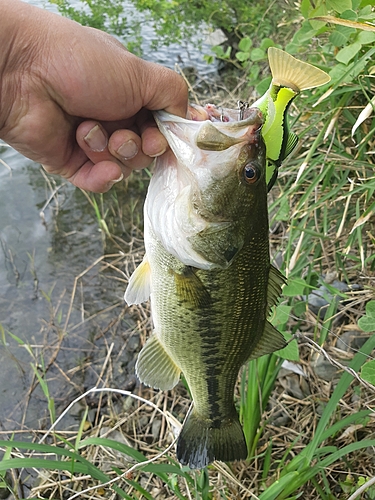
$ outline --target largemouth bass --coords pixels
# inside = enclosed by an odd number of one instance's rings
[[[289,130],[287,112],[294,98],[304,90],[315,88],[330,82],[330,76],[319,68],[299,60],[279,49],[270,46],[268,50],[268,58],[272,76],[272,80],[270,86],[264,95],[250,106],[256,107],[262,112],[264,119],[262,134],[266,147],[266,154],[268,162],[266,173],[266,182],[269,191],[275,183],[278,173],[278,169],[283,161],[294,149],[299,141],[297,135]]]
[[[270,264],[266,174],[266,153],[261,131],[263,116],[257,108],[246,109],[242,121],[236,121],[237,111],[216,109],[213,105],[194,109],[191,114],[206,117],[205,121],[186,120],[161,111],[155,113],[155,120],[172,149],[157,159],[144,207],[144,232],[146,255],[131,277],[125,295],[127,304],[139,304],[150,297],[154,331],[139,354],[136,366],[138,377],[144,384],[163,390],[173,389],[183,372],[193,399],[193,406],[183,426],[177,442],[177,457],[180,463],[195,468],[202,468],[214,460],[231,461],[247,458],[247,447],[234,402],[234,388],[240,367],[247,361],[285,347],[285,340],[267,319],[271,308],[277,301],[285,278]]]

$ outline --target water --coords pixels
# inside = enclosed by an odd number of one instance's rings
[[[132,326],[132,319],[125,315],[119,324],[112,325],[115,318],[124,311],[123,294],[126,282],[115,281],[122,273],[102,273],[99,264],[86,273],[86,270],[107,251],[93,208],[81,192],[61,179],[49,180],[42,175],[41,167],[6,146],[0,146],[0,159],[10,166],[10,170],[0,163],[0,433],[20,428],[35,429],[43,424],[43,418],[48,416],[47,397],[36,382],[36,376],[32,366],[37,366],[41,376],[48,367],[46,378],[51,395],[60,409],[67,405],[81,390],[97,383],[101,365],[106,355],[109,343],[113,342],[120,353],[123,331]],[[171,67],[182,59],[185,64],[195,66],[201,74],[207,75],[216,70],[206,65],[200,52],[193,47],[180,47],[176,45],[155,51],[151,50],[153,35],[151,27],[143,25],[142,29],[144,57]],[[76,277],[84,273],[83,278],[77,281],[77,292],[65,334],[65,324],[70,307],[70,299]],[[143,187],[140,194],[136,191],[125,196],[133,197],[127,205],[142,204],[144,193]],[[120,358],[117,366],[120,387],[120,379],[125,385],[128,374]],[[43,6],[43,0],[29,0],[35,6]],[[121,197],[121,188],[107,198]],[[57,188],[58,189],[50,204],[45,204]],[[53,6],[47,5],[48,10],[56,10]]]

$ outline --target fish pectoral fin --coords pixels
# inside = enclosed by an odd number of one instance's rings
[[[267,354],[270,354],[286,346],[286,342],[282,334],[268,321],[266,321],[264,330],[262,335],[251,354],[248,361],[252,360]]]
[[[267,314],[269,314],[272,307],[276,305],[281,295],[282,291],[282,286],[286,283],[286,279],[283,275],[278,269],[271,265],[269,273],[269,276],[267,292]]]
[[[149,298],[151,289],[151,271],[149,263],[146,255],[145,255],[142,262],[135,270],[131,276],[126,290],[124,296],[125,301],[128,305],[139,304],[146,301]]]
[[[136,364],[136,373],[141,382],[151,387],[162,390],[170,390],[178,383],[181,371],[166,351],[156,333],[154,332],[140,352]]]
[[[201,231],[188,239],[195,251],[219,268],[226,269],[230,264],[238,253],[242,248],[244,243],[243,237],[239,230],[236,222],[230,221],[220,221],[211,223]]]
[[[209,121],[206,121],[200,128],[198,133],[196,137],[196,144],[198,148],[202,150],[215,151],[222,151],[227,149],[230,147],[243,141],[243,140],[232,137],[225,134],[219,130]]]
[[[188,305],[194,308],[205,306],[208,306],[211,302],[211,296],[192,267],[186,266],[182,272],[174,272],[176,286],[176,290],[178,298]]]

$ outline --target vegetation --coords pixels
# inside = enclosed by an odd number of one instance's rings
[[[21,499],[8,474],[19,469],[44,471],[30,494],[36,498],[176,498],[180,499],[257,498],[262,500],[375,498],[373,451],[375,446],[373,410],[375,384],[373,352],[375,345],[375,205],[374,134],[375,130],[373,66],[375,47],[374,8],[368,0],[302,0],[298,9],[280,2],[219,2],[175,2],[136,0],[135,5],[161,21],[157,29],[160,42],[183,40],[195,33],[202,20],[213,29],[221,28],[230,40],[228,47],[215,48],[215,55],[229,62],[236,70],[236,94],[222,82],[210,82],[210,96],[206,87],[193,87],[196,97],[228,107],[249,95],[249,83],[258,78],[260,91],[268,83],[264,61],[267,47],[275,43],[330,72],[332,83],[293,102],[291,127],[300,135],[299,148],[280,170],[279,179],[270,194],[271,249],[275,260],[288,277],[282,303],[275,309],[273,323],[294,338],[285,350],[249,363],[243,370],[236,398],[249,447],[249,461],[235,465],[214,464],[204,471],[193,472],[175,462],[173,453],[160,457],[160,452],[169,446],[189,403],[183,386],[170,394],[142,391],[143,401],[122,407],[107,388],[107,404],[98,401],[94,425],[88,425],[87,411],[82,414],[80,425],[73,435],[56,430],[56,410],[43,363],[35,359],[37,380],[47,401],[52,429],[43,438],[35,431],[35,443],[8,440],[0,443],[4,451],[0,467],[0,487],[12,489],[15,497]],[[117,185],[108,195],[88,195],[102,235],[106,255],[98,260],[120,276],[127,275],[142,256],[141,217]],[[54,0],[63,12],[85,23],[114,30],[123,14],[121,2],[86,1],[92,14],[70,8],[67,0]],[[131,319],[130,335],[138,330],[143,341],[150,327],[148,309],[136,307],[121,313]],[[136,174],[125,189],[128,198],[145,191],[148,172]],[[282,22],[289,32],[295,26],[294,37],[289,41],[277,21],[285,4]],[[364,339],[362,345],[350,342],[349,331]],[[280,371],[285,358],[293,362],[287,372]],[[27,472],[22,472],[18,481],[27,481]],[[313,305],[317,296],[325,305]],[[173,14],[180,22],[167,22]],[[125,217],[133,223],[123,228]],[[95,488],[83,494],[83,488]]]

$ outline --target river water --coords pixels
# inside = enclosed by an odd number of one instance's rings
[[[47,178],[39,165],[27,159],[6,145],[0,145],[0,425],[0,439],[10,431],[18,429],[36,429],[48,424],[47,394],[36,382],[35,366],[39,375],[48,382],[47,386],[59,409],[67,405],[81,390],[97,383],[100,365],[108,349],[108,342],[115,341],[115,348],[121,349],[121,337],[116,334],[132,324],[131,318],[123,318],[121,325],[106,327],[125,310],[122,300],[125,285],[124,276],[116,270],[115,278],[99,272],[99,264],[86,272],[108,250],[92,207],[82,192],[60,179]],[[191,46],[182,47],[175,45],[155,51],[151,49],[153,30],[143,22],[142,29],[144,58],[173,67],[177,61],[196,67],[200,73],[206,75],[216,70],[211,66],[207,66],[198,50]],[[135,184],[141,188],[127,191],[122,186],[103,198],[112,201],[109,209],[113,210],[114,203],[118,208],[117,226],[123,224],[120,218],[130,206],[141,207],[145,190],[144,174],[136,174]],[[83,279],[77,281],[77,298],[70,309],[70,300],[76,277],[84,273]],[[29,0],[33,5],[44,7],[43,0]],[[102,335],[103,330],[113,332],[110,340]],[[128,196],[124,209],[118,199]],[[86,322],[87,317],[95,318]]]

